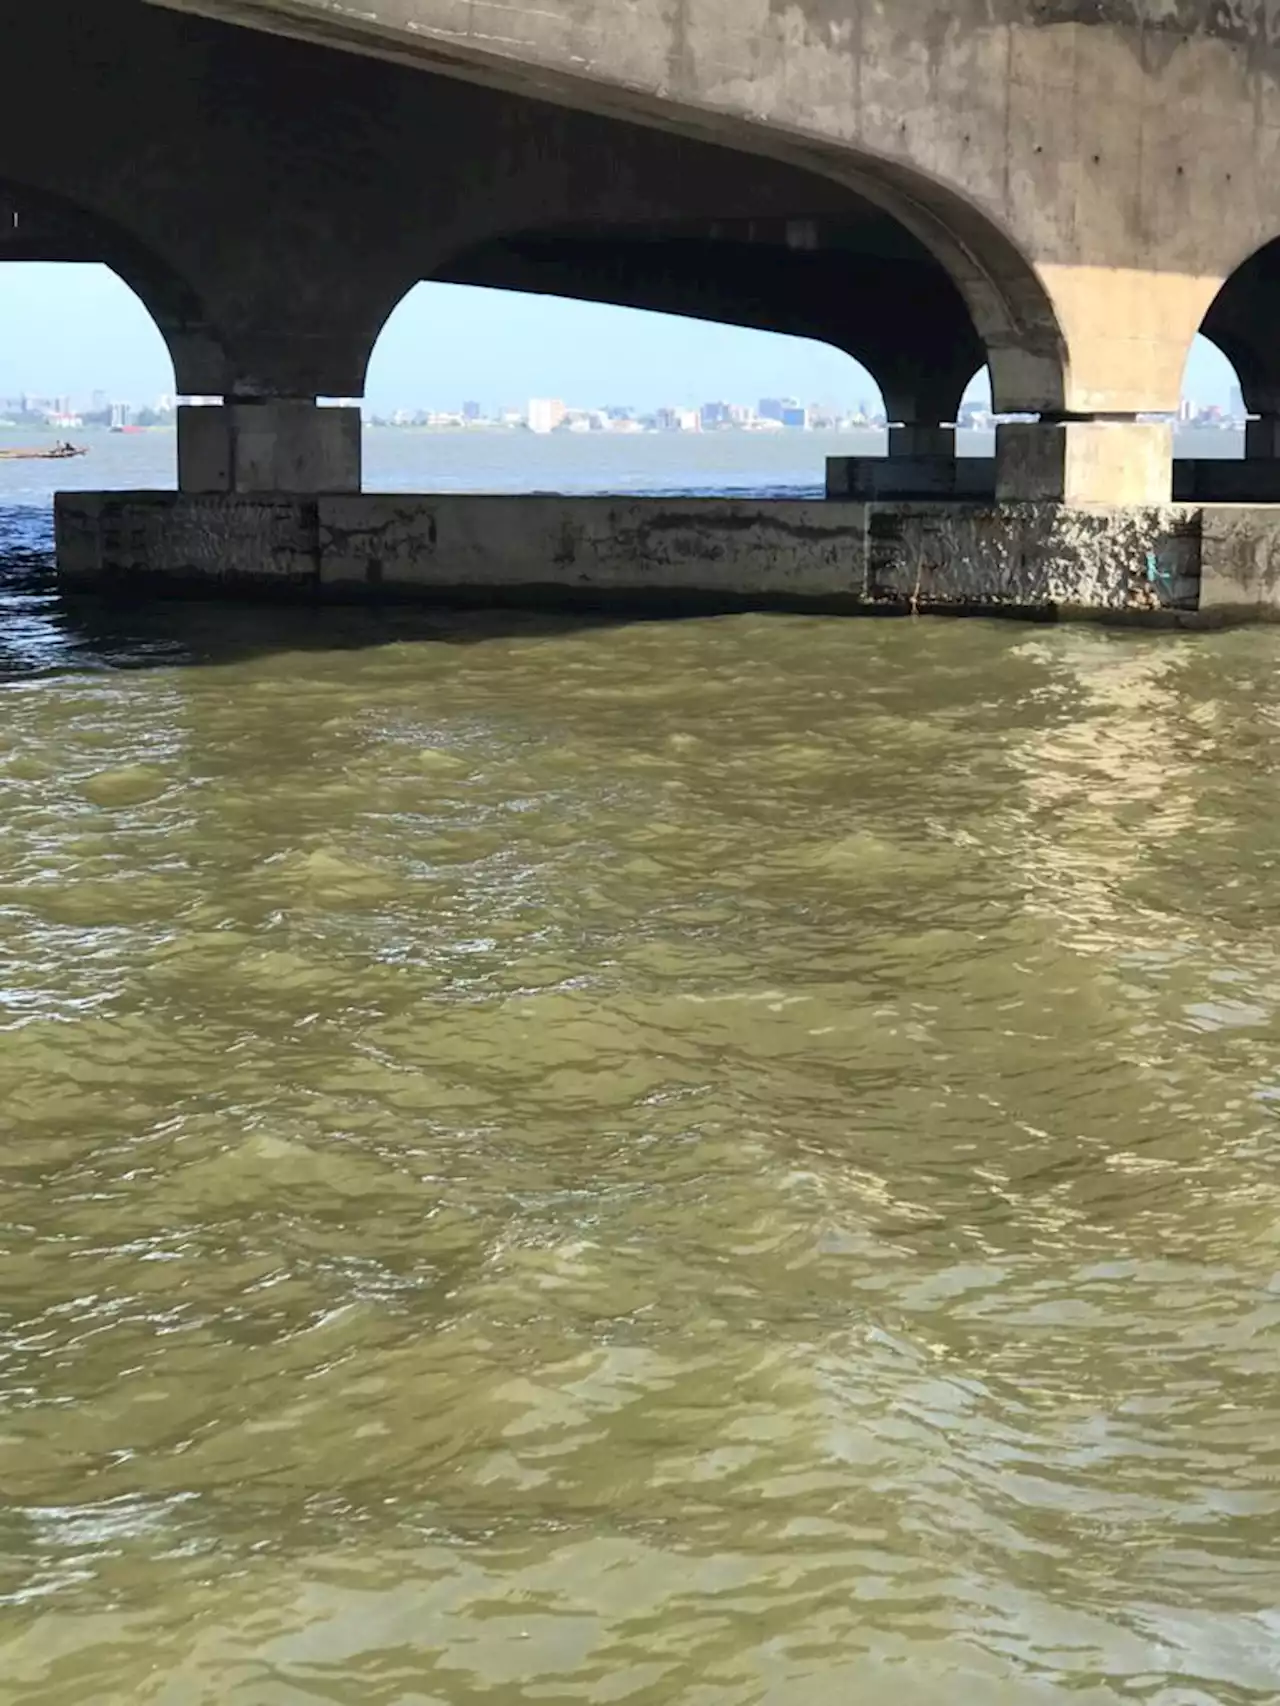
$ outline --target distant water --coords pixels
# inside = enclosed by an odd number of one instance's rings
[[[376,491],[532,491],[821,497],[827,456],[884,454],[884,433],[835,434],[575,435],[534,436],[523,432],[432,433],[412,430],[370,429],[366,434],[366,487]],[[48,505],[53,490],[170,488],[175,482],[175,436],[168,431],[118,436],[100,431],[72,435],[92,452],[81,461],[0,463],[0,505]],[[1242,436],[1236,433],[1205,431],[1180,436],[1178,454],[1201,457],[1242,455]],[[994,446],[990,435],[963,434],[961,454],[990,455]],[[42,435],[12,430],[0,435],[0,446],[40,441]]]

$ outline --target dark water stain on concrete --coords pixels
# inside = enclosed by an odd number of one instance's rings
[[[1280,40],[1280,0],[1028,0],[1008,0],[997,7],[1005,23],[1049,26],[1067,23],[1134,29],[1189,38],[1202,37],[1236,42],[1251,48],[1275,46]]]
[[[944,7],[935,0],[910,0],[890,6],[863,0],[857,10],[876,12],[910,41],[929,40],[941,26],[961,33],[995,27],[1048,27],[1075,24],[1190,38],[1203,37],[1237,42],[1252,49],[1274,47],[1280,43],[1280,0],[954,0]],[[849,20],[849,0],[772,0],[776,12],[793,12],[798,6],[818,29]]]

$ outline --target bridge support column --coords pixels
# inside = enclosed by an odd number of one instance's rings
[[[1142,422],[1132,416],[1047,419],[1032,423],[1005,423],[998,426],[996,438],[996,497],[998,502],[1052,502],[1072,506],[1152,506],[1171,502],[1173,471],[1172,426],[1166,422]]]
[[[279,398],[261,401],[232,401],[219,406],[179,408],[177,422],[179,489],[186,494],[302,494],[359,492],[361,485],[361,422],[358,408],[320,408],[312,398]]]
[[[956,435],[954,426],[912,420],[890,425],[888,431],[888,453],[891,458],[954,458],[956,454]]]

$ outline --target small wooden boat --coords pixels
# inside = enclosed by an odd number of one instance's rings
[[[88,456],[88,449],[67,443],[47,448],[0,449],[0,460],[62,460]]]

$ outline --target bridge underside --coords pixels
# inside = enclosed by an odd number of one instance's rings
[[[0,259],[104,261],[146,303],[171,351],[178,393],[221,397],[221,406],[180,412],[179,487],[205,537],[243,563],[261,544],[262,499],[313,525],[318,497],[354,498],[362,484],[358,413],[317,407],[317,397],[359,397],[375,340],[397,302],[422,279],[579,297],[822,339],[863,362],[883,391],[895,474],[880,494],[972,496],[973,476],[956,473],[953,425],[966,384],[986,366],[997,408],[1027,417],[1001,428],[983,496],[990,504],[1163,511],[1175,489],[1169,425],[1142,417],[1168,403],[1168,358],[1111,392],[1082,386],[1087,343],[1058,312],[1038,272],[970,200],[898,167],[779,143],[771,152],[763,129],[704,128],[545,100],[546,85],[420,69],[160,9],[141,0],[97,0],[89,13],[75,0],[0,0],[8,72],[0,115]],[[1265,248],[1225,284],[1204,326],[1235,362],[1252,410],[1246,475],[1233,474],[1233,495],[1280,491],[1280,366],[1265,327],[1280,288],[1280,251]],[[179,515],[170,501],[149,509],[138,537],[153,537]],[[1213,496],[1213,472],[1180,473],[1180,492]],[[85,513],[64,537],[81,551]],[[52,111],[75,113],[75,126],[49,125]],[[112,560],[141,571],[131,545]],[[1070,407],[1087,393],[1103,406]],[[883,550],[894,524],[880,517]]]

